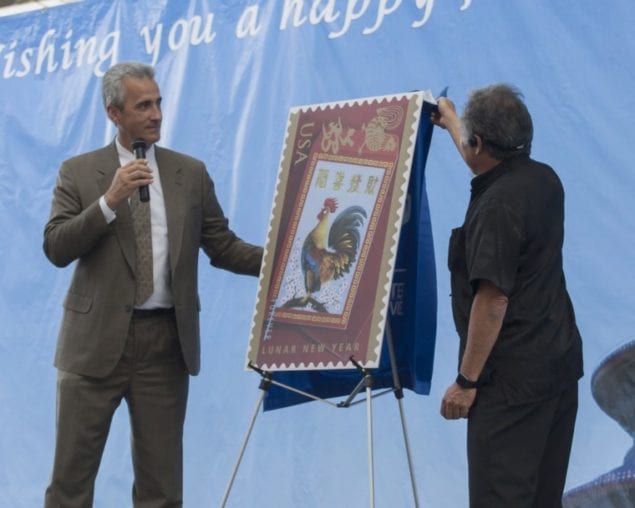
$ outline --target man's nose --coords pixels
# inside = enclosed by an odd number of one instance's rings
[[[150,116],[152,120],[159,120],[162,118],[162,114],[161,109],[159,105],[153,105],[151,109]]]

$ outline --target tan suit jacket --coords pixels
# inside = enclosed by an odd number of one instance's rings
[[[69,290],[64,301],[64,312],[56,350],[55,365],[59,369],[88,376],[103,377],[112,371],[122,355],[132,314],[135,288],[135,244],[129,205],[126,201],[116,209],[117,218],[109,224],[105,220],[98,201],[108,188],[120,164],[115,143],[103,148],[69,159],[62,164],[54,192],[51,213],[44,232],[44,251],[52,263],[61,267],[77,261]],[[164,195],[168,226],[169,262],[178,333],[185,362],[190,373],[197,374],[200,368],[199,301],[197,287],[198,254],[201,247],[214,265],[237,273],[258,275],[263,249],[242,241],[230,229],[215,195],[213,183],[201,161],[167,149],[154,147]]]

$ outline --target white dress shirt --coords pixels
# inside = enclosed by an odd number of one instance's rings
[[[146,151],[146,159],[153,176],[153,181],[149,186],[151,218],[153,265],[153,282],[154,292],[144,303],[136,308],[145,309],[168,308],[173,306],[173,300],[171,290],[171,280],[168,253],[168,232],[165,205],[158,167],[156,162],[154,144]],[[134,154],[122,146],[116,138],[116,145],[121,166],[136,158]],[[104,195],[99,200],[100,207],[108,224],[116,219],[116,213],[107,206]]]

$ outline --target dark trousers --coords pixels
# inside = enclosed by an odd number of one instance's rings
[[[536,403],[517,405],[508,405],[500,387],[495,383],[479,389],[475,406],[471,409],[468,421],[468,452],[470,508],[556,508],[561,506],[578,404],[578,383],[573,383],[558,395],[550,399]]]
[[[45,496],[45,508],[88,508],[92,506],[95,480],[113,416],[122,399],[126,400],[130,416],[134,478],[132,493],[134,506],[138,508],[182,507],[182,439],[189,379],[182,357],[173,314],[149,317],[133,318],[123,356],[114,371],[106,378],[93,378],[62,371],[58,371],[57,398],[56,446],[52,477]]]

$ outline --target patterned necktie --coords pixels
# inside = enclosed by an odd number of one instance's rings
[[[153,294],[153,263],[151,222],[150,213],[150,202],[141,202],[139,198],[139,192],[135,191],[130,198],[130,205],[132,213],[133,228],[135,233],[136,253],[136,280],[135,305],[141,305]]]

